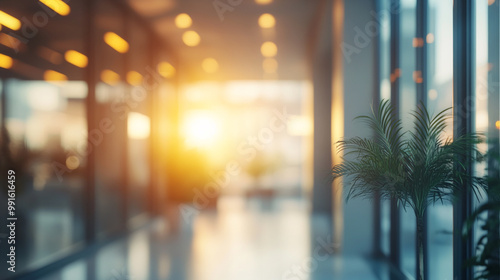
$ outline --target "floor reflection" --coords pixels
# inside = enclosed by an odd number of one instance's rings
[[[200,212],[193,220],[182,220],[178,230],[175,234],[165,221],[159,220],[147,228],[137,232],[128,238],[110,245],[100,250],[96,255],[72,264],[43,280],[77,280],[81,279],[114,280],[144,280],[148,279],[191,280],[241,280],[270,279],[290,280],[357,279],[368,280],[381,278],[376,276],[373,271],[386,272],[380,264],[374,271],[372,263],[360,257],[341,256],[333,254],[333,249],[329,245],[331,224],[327,216],[310,216],[306,201],[299,199],[282,199],[263,201],[256,199],[247,200],[237,197],[221,199],[217,211]]]

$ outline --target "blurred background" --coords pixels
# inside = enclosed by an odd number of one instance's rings
[[[370,113],[370,105],[386,98],[398,106],[405,125],[410,124],[406,116],[422,100],[435,112],[453,105],[453,0],[216,0],[212,1],[178,0],[21,0],[0,2],[0,174],[13,170],[16,176],[16,273],[7,272],[7,230],[2,226],[7,217],[7,186],[0,191],[0,279],[195,279],[413,279],[416,270],[415,217],[394,203],[376,198],[372,201],[354,199],[345,204],[340,183],[333,184],[329,170],[340,158],[333,144],[344,137],[369,136],[362,124],[351,121],[358,115]],[[497,133],[500,126],[498,107],[498,0],[476,0],[475,4],[476,64],[476,93],[471,110],[477,130]],[[428,209],[426,246],[429,250],[429,279],[453,279],[453,206],[444,203]],[[485,174],[486,164],[476,166],[478,174]]]

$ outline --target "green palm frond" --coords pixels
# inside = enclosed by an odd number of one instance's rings
[[[374,137],[370,138],[355,137],[337,142],[339,152],[343,152],[342,163],[335,165],[332,170],[334,179],[342,176],[347,177],[347,199],[354,197],[360,197],[371,198],[376,192],[384,198],[396,198],[402,206],[412,208],[419,217],[423,215],[428,205],[439,202],[450,200],[461,191],[465,181],[475,194],[485,183],[479,178],[469,176],[465,165],[459,160],[472,157],[474,161],[479,153],[475,146],[482,141],[481,135],[475,134],[466,135],[453,139],[444,137],[447,122],[451,117],[449,108],[432,117],[422,103],[412,113],[414,120],[412,130],[403,131],[401,120],[397,116],[389,101],[385,100],[381,102],[377,110],[372,110],[372,116],[361,116],[356,118],[366,123],[374,132]]]

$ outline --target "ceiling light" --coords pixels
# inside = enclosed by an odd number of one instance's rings
[[[68,5],[64,2],[60,0],[39,0],[40,2],[44,4],[51,9],[57,13],[62,16],[65,16],[69,14],[71,10],[69,5]]]
[[[271,3],[274,1],[272,0],[255,0],[255,3],[262,5],[266,5]]]
[[[5,26],[13,30],[19,30],[21,27],[21,22],[16,18],[2,11],[0,11],[0,24]]]
[[[207,58],[203,60],[202,65],[203,70],[208,73],[213,73],[217,71],[219,67],[218,62],[213,58]]]
[[[177,15],[175,19],[175,24],[178,28],[183,29],[190,27],[192,25],[192,21],[191,17],[187,14],[185,13],[180,13],[182,14]]]
[[[101,80],[106,83],[110,85],[113,85],[117,84],[120,80],[120,76],[116,72],[106,69],[101,72]]]
[[[268,41],[268,42],[263,43],[261,47],[261,52],[264,57],[273,57],[277,55],[277,51],[278,51],[276,44],[272,42]]]
[[[81,68],[85,68],[87,66],[88,62],[88,57],[83,54],[74,50],[67,50],[65,54],[65,60],[70,63],[76,66]]]
[[[126,78],[127,82],[131,85],[136,86],[140,85],[142,82],[143,76],[139,73],[135,71],[129,71],[127,74]]]
[[[6,55],[2,54],[0,54],[0,68],[9,69],[12,67],[13,63],[13,59],[10,57]]]
[[[200,42],[200,36],[194,31],[185,31],[182,37],[183,42],[188,46],[189,46],[193,47],[198,45]]]
[[[266,13],[265,13],[261,15],[258,20],[259,26],[262,28],[271,28],[275,26],[275,19],[273,15]]]
[[[176,71],[175,69],[170,63],[166,62],[160,62],[157,67],[159,74],[165,78],[171,78],[175,75]]]
[[[108,32],[104,34],[104,41],[111,47],[117,51],[121,53],[125,53],[129,50],[129,46],[128,42],[114,32]]]
[[[67,76],[63,74],[56,71],[50,70],[46,70],[44,73],[44,80],[49,82],[66,81],[68,80]]]

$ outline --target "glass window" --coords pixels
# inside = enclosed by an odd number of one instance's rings
[[[15,31],[3,26],[0,35],[0,53],[3,62],[10,61],[9,65],[3,64],[0,73],[2,81],[2,104],[3,110],[1,142],[2,174],[10,170],[15,171],[16,201],[15,215],[16,219],[16,264],[17,272],[45,264],[71,250],[84,241],[84,203],[85,172],[87,164],[87,157],[84,151],[87,144],[86,131],[87,126],[85,101],[87,89],[84,79],[84,70],[86,66],[86,55],[84,51],[84,24],[83,5],[81,1],[70,2],[71,12],[67,17],[59,15],[37,2],[29,1],[3,2],[1,10],[19,19],[23,18],[21,30]],[[7,252],[6,243],[2,241],[0,248],[2,252]],[[6,201],[4,190],[2,187],[1,201]],[[1,219],[5,220],[5,212],[1,210]],[[4,264],[5,254],[0,258]],[[0,278],[8,275],[2,272]]]
[[[428,107],[431,114],[435,114],[442,110],[453,106],[453,0],[448,0],[444,1],[430,0],[428,8],[428,33],[424,39],[428,49],[427,68],[428,73],[427,80],[428,86],[427,101]],[[430,206],[427,211],[428,223],[427,229],[428,239],[428,253],[429,275],[429,279],[452,279],[453,269],[453,207],[448,201],[443,204],[438,202],[435,206]],[[453,137],[453,126],[452,119],[449,119],[446,136]]]

